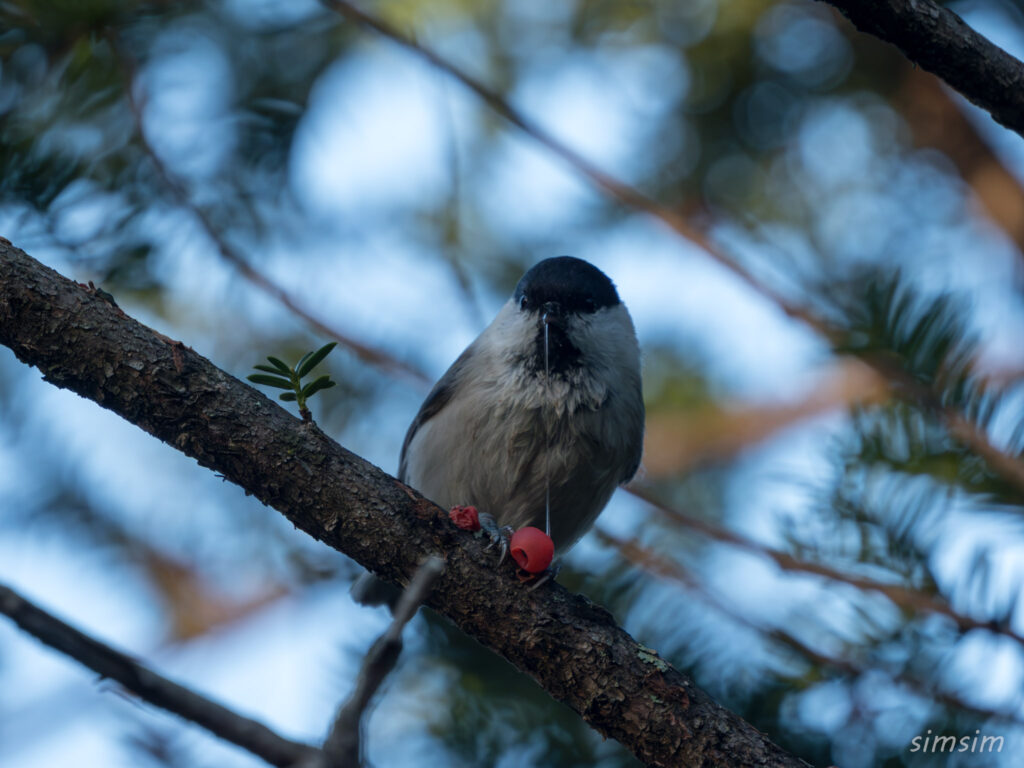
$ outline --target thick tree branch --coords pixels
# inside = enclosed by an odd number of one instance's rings
[[[470,635],[536,679],[552,697],[570,706],[598,731],[623,743],[643,761],[653,766],[804,766],[744,721],[715,703],[689,679],[633,640],[605,610],[553,583],[530,593],[512,577],[512,564],[498,570],[481,542],[450,524],[447,514],[403,484],[333,442],[313,424],[301,422],[254,389],[225,373],[183,344],[163,336],[133,320],[95,291],[60,276],[0,238],[0,342],[10,347],[23,362],[38,367],[48,381],[93,400],[197,460],[284,514],[298,527],[349,556],[388,581],[405,587],[425,557],[438,553],[447,565],[426,602]]]
[[[823,0],[839,9],[859,29],[898,47],[909,60],[937,76],[978,106],[988,111],[997,122],[1024,136],[1024,63],[1003,50],[968,26],[958,15],[930,0]]]
[[[23,630],[55,649],[71,657],[102,676],[116,681],[146,701],[199,725],[219,737],[243,748],[275,766],[290,766],[318,752],[314,747],[285,739],[261,723],[242,716],[146,668],[130,657],[83,633],[38,607],[5,585],[0,584],[0,613],[7,615]]]

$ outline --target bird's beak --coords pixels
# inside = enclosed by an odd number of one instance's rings
[[[541,313],[542,324],[560,324],[564,316],[561,305],[557,302],[547,302],[542,306]]]

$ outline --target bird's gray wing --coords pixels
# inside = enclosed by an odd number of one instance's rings
[[[419,428],[440,412],[452,399],[457,390],[465,364],[469,357],[471,348],[467,348],[434,386],[419,409],[408,430],[402,446],[398,477],[403,483],[407,483],[407,453],[410,445]],[[374,606],[387,605],[393,610],[401,594],[399,589],[383,581],[370,573],[363,573],[352,585],[350,592],[355,600],[362,605]]]
[[[426,398],[412,422],[405,437],[401,451],[398,478],[403,482],[407,482],[407,453],[410,445],[419,428],[440,412],[452,399],[462,381],[465,365],[472,353],[472,344],[458,358],[434,386]]]

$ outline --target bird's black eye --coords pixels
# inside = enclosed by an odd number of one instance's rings
[[[529,303],[526,295],[522,295],[519,302],[520,309],[524,310],[527,309]]]
[[[594,313],[597,309],[597,302],[592,298],[587,298],[584,302],[585,307],[587,312]]]

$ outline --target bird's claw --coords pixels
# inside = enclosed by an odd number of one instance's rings
[[[498,562],[498,566],[503,563],[509,551],[509,541],[513,532],[512,528],[507,526],[501,527],[492,515],[485,513],[479,513],[479,523],[482,531],[489,537],[490,542],[486,548],[487,550],[497,545],[500,552],[500,556]]]
[[[532,592],[544,584],[555,579],[560,571],[561,567],[561,563],[557,562],[545,570],[539,573],[530,573],[522,569],[517,569],[517,577],[521,583],[530,584],[527,591]]]

